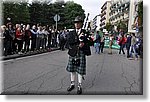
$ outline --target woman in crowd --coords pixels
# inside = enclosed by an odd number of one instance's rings
[[[25,53],[28,52],[29,52],[30,41],[31,37],[30,25],[28,24],[25,29],[25,34],[24,38],[25,44],[24,49]]]
[[[16,29],[16,37],[18,49],[18,54],[22,54],[22,51],[21,53],[23,45],[23,40],[24,32],[22,28],[21,29],[21,25],[19,25],[17,29],[16,27],[17,31]]]
[[[119,54],[121,54],[121,50],[124,55],[125,55],[124,49],[126,41],[126,38],[124,34],[121,34],[120,38],[119,39],[119,46],[120,44]]]

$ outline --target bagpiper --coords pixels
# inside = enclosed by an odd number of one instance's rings
[[[88,43],[90,39],[86,33],[86,32],[83,28],[82,30],[83,23],[83,19],[79,16],[77,16],[74,21],[75,29],[72,31],[70,31],[67,37],[68,51],[69,58],[68,63],[66,70],[69,72],[70,72],[71,76],[71,85],[67,88],[67,92],[68,90],[69,92],[73,90],[74,88],[75,90],[75,78],[77,74],[78,80],[77,94],[82,94],[82,80],[85,78],[82,76],[86,75],[86,55],[91,55],[90,46],[89,47]]]

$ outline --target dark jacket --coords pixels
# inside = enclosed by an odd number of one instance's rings
[[[126,47],[130,47],[131,45],[131,36],[129,36],[128,38],[127,36]]]
[[[25,37],[24,35],[25,40],[30,38],[31,36],[31,31],[29,30],[25,30]]]
[[[97,43],[100,43],[101,38],[99,34],[96,34],[96,40],[93,42]]]
[[[83,39],[82,40],[82,41],[84,44],[85,45],[81,48],[78,49],[82,51],[84,51],[82,52],[86,55],[90,55],[91,54],[90,50],[90,46],[88,46],[88,38],[87,40],[88,36],[86,34],[85,36],[86,33],[84,29],[82,29],[80,33],[85,33],[83,34],[85,35],[80,38],[79,37],[76,32],[76,30],[71,31],[67,36],[67,41],[69,52],[68,53],[69,55],[72,54],[71,56],[75,55],[76,54],[80,43],[79,39]]]
[[[8,30],[5,30],[5,32],[3,34],[5,38],[4,39],[5,41],[9,41],[12,40],[12,37]]]

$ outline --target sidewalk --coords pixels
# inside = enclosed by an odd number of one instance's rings
[[[59,48],[51,48],[51,51],[45,50],[47,51],[39,51],[31,52],[20,54],[16,54],[4,56],[3,55],[1,59],[4,60],[14,59],[17,58],[29,56],[39,54],[45,53],[57,50],[59,50]]]

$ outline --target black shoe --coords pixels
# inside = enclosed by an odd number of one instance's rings
[[[68,91],[72,91],[75,87],[75,85],[72,85],[68,87],[67,90]]]
[[[81,86],[78,86],[77,93],[78,95],[82,94],[82,90]]]

